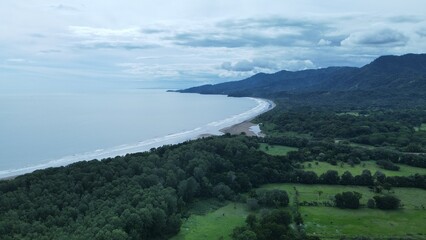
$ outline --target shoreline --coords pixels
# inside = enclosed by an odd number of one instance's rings
[[[162,147],[161,146],[178,144],[187,141],[210,136],[217,136],[222,135],[230,131],[238,133],[244,132],[247,134],[255,134],[250,128],[254,126],[255,124],[248,122],[257,116],[274,108],[276,104],[272,101],[267,99],[253,98],[248,98],[257,102],[257,105],[253,108],[247,111],[216,122],[212,122],[206,125],[190,130],[176,133],[152,139],[145,140],[137,143],[118,146],[116,147],[101,151],[95,151],[67,156],[45,163],[17,169],[4,170],[0,171],[0,180],[9,180],[21,175],[48,168],[65,166],[76,162],[83,161],[100,160],[135,153],[148,151],[152,148]]]

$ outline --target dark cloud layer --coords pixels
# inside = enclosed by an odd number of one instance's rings
[[[390,29],[381,29],[374,31],[360,32],[352,34],[346,39],[341,43],[347,45],[384,45],[401,46],[406,44],[409,38],[402,33],[398,31]]]
[[[402,16],[397,16],[391,17],[389,18],[390,22],[399,23],[417,23],[422,21],[422,19],[417,16],[410,16],[404,15]]]
[[[305,46],[311,44],[315,44],[323,37],[325,32],[329,31],[331,27],[325,24],[319,22],[303,20],[295,20],[283,18],[261,18],[259,19],[248,19],[224,21],[217,23],[212,31],[202,32],[185,32],[176,34],[168,38],[178,45],[197,47],[224,47],[228,48],[245,47],[280,46]]]

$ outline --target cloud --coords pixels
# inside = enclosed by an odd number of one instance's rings
[[[394,16],[389,18],[390,22],[397,23],[417,23],[422,21],[422,19],[417,16],[401,15],[399,16]]]
[[[33,33],[28,35],[31,37],[36,38],[45,38],[47,37],[43,34],[37,33]]]
[[[84,42],[77,44],[76,47],[82,49],[119,49],[132,50],[145,49],[159,47],[156,45],[152,44],[148,44],[128,42]]]
[[[48,54],[53,53],[58,53],[63,52],[61,50],[57,49],[47,49],[45,50],[41,50],[40,53]]]
[[[255,60],[251,61],[247,60],[243,60],[237,62],[233,64],[230,62],[226,62],[222,63],[220,68],[229,71],[245,72],[254,71],[259,71],[263,69],[266,70],[270,70],[277,69],[277,65],[274,62],[266,60]]]
[[[158,44],[153,43],[156,39],[149,38],[144,35],[140,29],[136,27],[128,28],[115,29],[109,28],[98,28],[82,26],[70,26],[69,29],[74,36],[78,39],[82,39],[78,43],[73,45],[77,48],[84,49],[113,49],[136,50],[152,48],[158,47]]]
[[[147,28],[139,30],[143,33],[150,34],[157,34],[167,32],[167,30],[159,28]]]
[[[6,62],[13,63],[22,63],[27,61],[25,59],[17,58],[9,58],[11,59],[6,59]]]
[[[390,29],[382,29],[375,31],[368,31],[351,33],[348,37],[341,42],[341,45],[347,46],[360,45],[378,45],[397,46],[401,46],[406,44],[408,40],[408,37],[398,31]]]
[[[60,4],[56,4],[58,5],[52,5],[49,7],[55,10],[63,11],[67,11],[71,12],[80,11],[78,8],[68,5]]]
[[[141,35],[140,32],[141,32],[139,28],[134,28],[136,27],[130,28],[115,29],[107,28],[98,28],[83,26],[69,26],[69,29],[74,35],[82,37],[89,37],[93,36],[98,37],[136,37]]]
[[[293,59],[289,60],[271,59],[255,59],[251,61],[249,60],[244,60],[238,61],[234,63],[228,62],[224,62],[221,64],[220,69],[233,72],[244,72],[248,73],[253,74],[260,72],[270,73],[275,72],[281,70],[288,70],[292,71],[297,70],[302,70],[316,68],[315,64],[311,60],[305,59],[307,60],[301,60]]]
[[[422,37],[426,37],[426,28],[420,28],[422,29],[419,29],[415,32]]]
[[[293,60],[285,61],[282,65],[282,69],[293,71],[304,70],[308,69],[312,69],[317,68],[315,64],[310,60],[308,59],[304,59],[306,60]]]
[[[333,43],[329,40],[324,39],[320,39],[318,42],[318,45],[321,46],[328,46],[332,44]]]
[[[255,18],[223,21],[215,24],[209,28],[180,32],[166,38],[179,45],[194,47],[224,47],[228,48],[249,47],[282,46],[304,46],[315,45],[325,32],[331,28],[328,25],[320,21],[308,20],[297,20],[278,17],[273,18]]]
[[[100,0],[86,1],[82,0],[56,1],[51,0],[47,3],[14,3],[20,1],[10,1],[2,5],[0,11],[7,27],[1,37],[0,59],[26,58],[25,64],[2,61],[5,66],[23,68],[36,62],[46,67],[46,77],[63,78],[87,66],[86,73],[93,71],[94,78],[104,80],[105,76],[136,79],[154,79],[159,82],[171,79],[186,81],[205,79],[211,82],[242,79],[258,72],[275,72],[283,69],[296,70],[332,66],[361,66],[382,55],[426,52],[426,31],[424,27],[426,18],[421,10],[426,4],[394,3],[358,3],[349,5],[335,4],[307,4],[301,1],[290,4],[278,0],[264,5],[252,0],[202,3],[196,1],[170,2],[139,4],[134,1],[116,2],[106,4]],[[67,68],[66,74],[54,74],[47,69],[57,66]],[[16,75],[25,77],[25,71],[16,70]]]

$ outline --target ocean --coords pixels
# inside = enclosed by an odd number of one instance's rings
[[[162,90],[133,89],[133,90],[112,90],[101,92],[69,93],[42,93],[36,94],[26,93],[14,94],[0,93],[0,178],[17,175],[48,167],[61,166],[83,160],[99,159],[136,152],[143,151],[166,144],[172,144],[195,138],[201,134],[220,134],[219,130],[251,118],[271,107],[269,102],[263,100],[251,98],[234,98],[218,95],[208,95],[173,93]]]

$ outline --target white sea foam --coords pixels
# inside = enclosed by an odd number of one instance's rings
[[[180,143],[198,138],[202,134],[222,135],[223,134],[220,130],[251,119],[262,113],[272,109],[275,105],[272,101],[255,98],[248,98],[258,103],[255,107],[247,111],[222,120],[209,123],[204,126],[198,127],[192,130],[175,133],[164,136],[146,140],[136,143],[122,145],[107,149],[99,149],[89,152],[67,156],[40,164],[17,169],[3,170],[0,171],[0,179],[23,174],[50,167],[56,167],[63,166],[80,161],[96,159],[101,159],[118,156],[123,156],[127,154],[146,151],[160,146]]]

